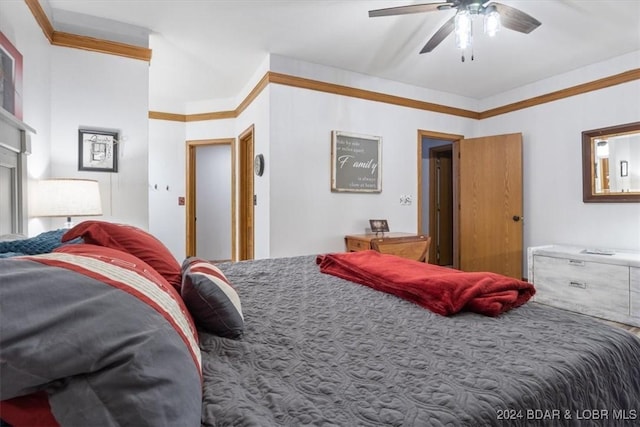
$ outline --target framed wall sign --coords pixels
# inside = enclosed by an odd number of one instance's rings
[[[22,97],[23,59],[21,54],[10,42],[2,32],[0,32],[0,107],[12,114],[19,120],[23,120]]]
[[[108,172],[118,172],[117,156],[118,150],[118,133],[99,130],[79,129],[78,170],[85,171]]]
[[[332,169],[331,182],[331,191],[338,192],[364,192],[377,193],[381,192],[381,137],[362,135],[338,131],[332,131],[331,165]]]

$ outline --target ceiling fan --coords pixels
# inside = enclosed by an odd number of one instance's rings
[[[490,1],[474,0],[452,0],[443,2],[436,2],[379,9],[369,11],[369,17],[376,17],[409,14],[457,9],[457,13],[441,26],[421,50],[420,54],[430,52],[437,46],[453,31],[456,36],[456,46],[462,50],[472,46],[472,17],[479,15],[484,16],[484,25],[486,34],[493,35],[503,26],[508,29],[528,34],[542,24],[536,19],[518,9],[503,4]]]

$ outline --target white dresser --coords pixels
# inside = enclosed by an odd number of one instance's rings
[[[589,253],[590,248],[560,245],[548,245],[528,248],[528,280],[537,288],[534,301],[573,311],[635,326],[640,326],[640,252],[624,251],[610,251],[614,254]]]

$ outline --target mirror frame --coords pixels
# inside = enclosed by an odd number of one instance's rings
[[[640,133],[640,121],[626,124],[586,131],[582,132],[582,160],[583,182],[583,202],[588,203],[595,203],[599,202],[608,203],[631,202],[640,203],[640,193],[619,193],[595,194],[593,190],[594,181],[593,166],[592,137],[603,137],[636,131]]]

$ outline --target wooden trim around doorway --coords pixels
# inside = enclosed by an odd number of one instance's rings
[[[231,166],[232,174],[231,205],[232,249],[231,247],[232,260],[235,260],[235,239],[236,217],[235,213],[236,197],[235,185],[236,169],[235,155],[236,149],[236,142],[234,138],[226,138],[222,139],[186,140],[186,198],[185,202],[186,212],[185,216],[186,226],[186,256],[196,256],[196,223],[195,219],[196,209],[196,157],[195,152],[197,147],[215,145],[231,145]]]
[[[417,194],[416,198],[417,210],[417,233],[422,233],[423,225],[422,217],[423,193],[423,181],[422,158],[423,154],[422,149],[422,138],[436,139],[454,142],[464,139],[464,135],[443,133],[419,129],[417,133]],[[458,257],[458,247],[457,243],[458,235],[458,231],[456,223],[457,219],[457,210],[455,207],[455,189],[454,190],[454,207],[453,230],[453,244],[454,268]],[[457,181],[455,165],[457,165],[456,153],[454,150],[453,155],[453,184],[455,188]]]
[[[238,135],[238,157],[239,177],[238,200],[238,243],[237,260],[249,260],[254,259],[255,242],[254,241],[255,228],[254,207],[254,156],[255,134],[254,124]]]

